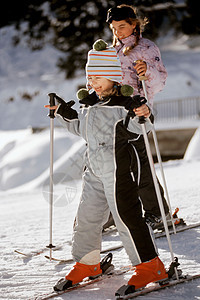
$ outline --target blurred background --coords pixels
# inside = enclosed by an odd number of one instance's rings
[[[165,36],[170,32],[176,36],[181,33],[196,36],[200,34],[200,19],[199,17],[200,5],[199,1],[191,0],[174,0],[170,1],[158,0],[112,1],[98,0],[94,1],[84,0],[79,1],[67,0],[55,0],[51,1],[41,0],[29,1],[31,0],[22,1],[7,0],[4,4],[4,8],[0,11],[0,28],[10,25],[14,26],[16,30],[12,37],[13,45],[17,45],[23,40],[32,51],[37,51],[43,49],[46,45],[50,45],[59,50],[61,55],[58,59],[57,64],[59,68],[65,72],[66,78],[72,78],[84,68],[86,60],[86,54],[95,40],[99,38],[103,38],[111,42],[111,33],[106,22],[106,13],[109,8],[123,3],[133,5],[138,8],[139,15],[147,17],[150,21],[145,30],[145,37],[155,40],[159,37]]]

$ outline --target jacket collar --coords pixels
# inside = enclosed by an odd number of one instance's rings
[[[93,93],[88,95],[88,96],[78,102],[81,104],[84,104],[86,107],[96,105],[94,104],[101,103],[101,105],[114,106],[124,106],[125,108],[129,107],[130,103],[133,101],[131,97],[119,96],[109,96],[104,99],[104,101],[99,100],[99,99],[96,93],[94,91]]]
[[[136,38],[137,37],[133,34],[131,34],[131,35],[123,39],[119,40],[118,41],[116,45],[116,47],[121,47],[122,45],[126,45],[126,46],[135,44]]]
[[[107,104],[113,106],[111,105],[116,105],[119,101],[120,103],[119,96],[108,96],[101,100],[99,99],[98,95],[94,92],[90,94],[86,97],[79,101],[80,104],[83,104],[87,106],[92,106],[98,103],[100,103],[102,105]],[[123,97],[122,95],[121,97]]]
[[[87,106],[92,106],[98,102],[99,100],[99,99],[96,93],[94,92],[91,94],[90,94],[86,97],[79,101],[80,104],[83,104]]]
[[[116,96],[110,96],[103,98],[105,99],[100,100],[98,96],[95,92],[94,92],[90,94],[86,97],[79,101],[80,104],[83,104],[87,106],[92,106],[98,103],[101,103],[103,106],[104,102],[106,104],[112,100],[113,98],[119,98]],[[118,99],[114,100],[116,101]]]

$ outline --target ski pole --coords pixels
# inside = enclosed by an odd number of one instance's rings
[[[168,191],[165,177],[163,168],[161,156],[159,148],[158,143],[156,132],[153,124],[152,123],[153,127],[152,132],[157,157],[159,166],[160,167],[161,175],[163,182],[165,192],[167,200],[167,202],[169,207],[170,219],[172,223],[174,234],[176,234],[175,224],[174,224],[173,220],[171,204],[170,202],[169,195]],[[149,100],[148,102],[148,96],[145,83],[145,80],[147,80],[147,77],[145,76],[140,76],[139,79],[142,83],[142,85],[145,97],[147,101],[148,104]],[[136,60],[135,63],[143,62],[142,61],[142,60]]]
[[[163,222],[170,251],[172,261],[175,261],[174,253],[173,252],[172,245],[169,233],[167,222],[165,217],[165,213],[163,204],[160,190],[157,179],[154,164],[153,159],[147,134],[145,127],[145,119],[142,117],[139,118],[140,121],[139,121],[141,125],[144,139],[150,166],[154,184],[159,205]],[[177,280],[179,279],[178,274],[176,267],[174,267],[175,272]]]
[[[49,110],[49,114],[48,115],[50,118],[50,172],[49,191],[49,245],[46,247],[50,249],[50,261],[52,258],[52,248],[55,248],[52,243],[53,229],[53,149],[54,131],[54,118],[55,118],[54,114],[54,110]],[[48,95],[50,99],[49,100],[50,107],[55,105],[55,98],[54,100],[55,94],[53,93],[49,93]]]
[[[156,132],[154,127],[153,125],[152,133],[157,156],[160,169],[165,191],[168,205],[169,206],[170,218],[172,223],[174,234],[176,234],[175,223],[174,225],[172,214],[172,210],[170,202],[169,195],[168,191],[165,177],[163,168],[161,156],[159,148],[158,143]],[[142,83],[143,89],[145,96],[145,97],[148,103],[148,97],[145,83],[146,77],[142,76],[140,79]]]

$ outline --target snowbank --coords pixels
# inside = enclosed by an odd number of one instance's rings
[[[23,189],[29,190],[30,186],[35,188],[40,186],[49,180],[50,148],[50,134],[49,129],[39,132],[33,134],[31,129],[24,129],[26,130],[4,131],[0,131],[1,140],[0,141],[0,153],[1,157],[0,166],[0,190],[7,190],[19,187]],[[54,174],[65,174],[65,183],[68,177],[68,181],[79,179],[81,179],[83,154],[85,150],[85,142],[80,138],[69,133],[63,128],[56,127],[54,130]],[[66,178],[66,173],[69,176]]]
[[[199,160],[200,158],[200,126],[195,132],[187,148],[184,156],[184,160],[186,161]]]

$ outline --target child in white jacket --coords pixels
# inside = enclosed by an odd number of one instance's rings
[[[130,168],[131,157],[129,151],[130,144],[128,142],[132,137],[140,135],[142,131],[138,116],[149,117],[151,113],[145,104],[135,109],[134,104],[138,97],[124,96],[121,86],[122,75],[120,62],[115,49],[111,47],[98,50],[97,44],[94,50],[89,51],[86,69],[87,81],[94,91],[91,95],[85,95],[80,102],[84,105],[78,113],[63,101],[57,106],[51,108],[56,110],[56,116],[69,131],[84,138],[87,144],[85,160],[85,170],[83,176],[83,188],[73,235],[72,253],[76,263],[71,271],[55,285],[54,289],[58,291],[67,289],[80,282],[86,277],[102,275],[102,270],[100,264],[100,259],[102,227],[111,210],[121,239],[132,264],[136,269],[124,290],[124,295],[133,292],[151,282],[164,280],[169,277],[159,257],[153,240],[148,227],[142,215],[142,208],[137,192],[137,184],[133,179]],[[147,117],[146,122],[146,130],[151,130],[152,126]],[[139,96],[139,100],[144,99]]]

